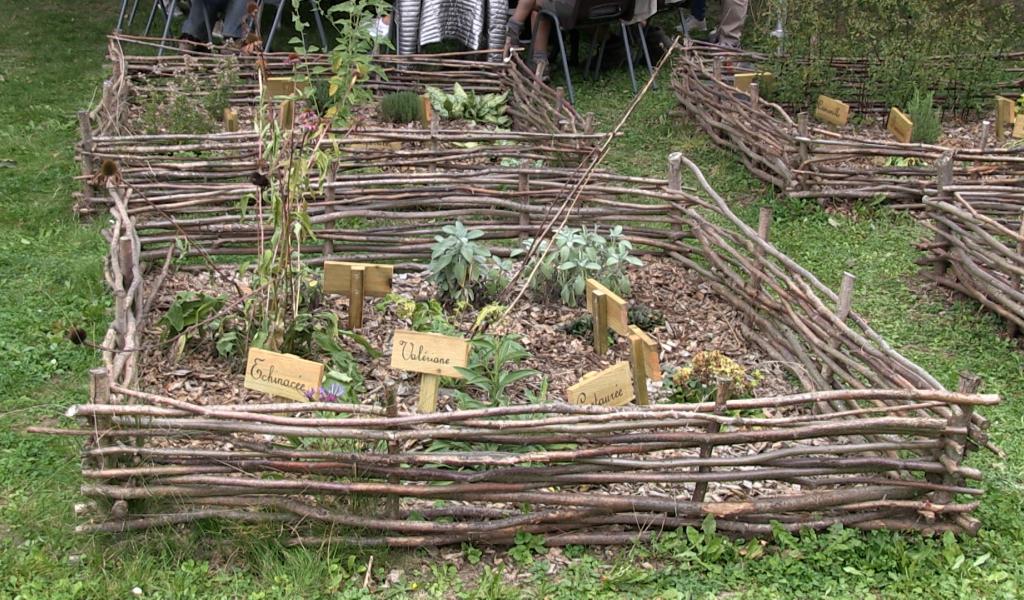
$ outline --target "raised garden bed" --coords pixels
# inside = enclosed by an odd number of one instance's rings
[[[852,284],[839,297],[765,240],[770,216],[763,215],[760,234],[735,217],[689,161],[675,154],[666,180],[601,176],[587,183],[571,219],[580,226],[622,221],[627,236],[647,258],[648,267],[631,271],[637,299],[667,309],[665,330],[656,330],[665,363],[684,358],[693,340],[766,366],[768,386],[760,397],[615,408],[566,404],[557,389],[596,363],[586,346],[549,329],[573,312],[526,305],[518,330],[564,355],[535,363],[555,376],[551,395],[538,404],[517,393],[506,405],[467,410],[443,400],[439,413],[412,413],[395,383],[391,396],[386,374],[354,404],[267,401],[258,395],[237,393],[237,374],[213,375],[208,368],[160,367],[161,344],[152,334],[168,286],[203,287],[192,275],[176,270],[174,256],[198,242],[178,243],[173,216],[161,240],[139,231],[130,212],[132,191],[108,182],[112,222],[108,277],[115,300],[115,318],[102,344],[104,367],[93,372],[90,401],[68,411],[85,425],[36,431],[85,436],[83,494],[100,501],[102,511],[79,530],[114,532],[209,518],[286,523],[294,544],[336,540],[359,544],[422,546],[464,542],[511,543],[519,531],[543,534],[547,544],[629,542],[715,515],[719,530],[742,535],[770,535],[773,520],[790,530],[834,526],[976,533],[980,524],[969,515],[977,504],[979,471],[964,464],[966,454],[987,443],[984,420],[974,410],[999,398],[975,393],[978,380],[966,377],[960,392],[948,392],[926,372],[894,351],[850,308]],[[487,194],[463,196],[444,187],[433,202],[391,200],[389,219],[416,219],[416,225],[381,222],[370,238],[363,229],[326,228],[324,235],[353,243],[318,246],[329,258],[392,261],[413,273],[431,255],[425,238],[453,219],[470,216],[496,252],[509,247],[501,242],[538,233],[532,210],[556,201],[504,201],[499,209]],[[345,206],[372,219],[384,200],[356,192]],[[694,172],[710,201],[680,188],[680,167]],[[380,329],[373,338],[384,345],[395,319],[383,313],[369,316]],[[430,295],[413,274],[399,293]],[[247,238],[229,252],[245,256],[262,249]],[[217,249],[222,231],[201,246]],[[677,292],[696,306],[678,307]],[[388,370],[367,362],[368,375]],[[221,216],[239,221],[237,207]],[[388,249],[366,248],[376,238]],[[509,168],[512,182],[523,173]],[[670,281],[685,278],[677,291]]]
[[[259,77],[282,77],[326,63],[327,57],[317,55],[297,56],[286,53],[226,55],[179,52],[157,57],[145,51],[158,41],[114,34],[109,45],[114,74],[105,84],[102,100],[94,111],[80,116],[83,139],[78,149],[84,187],[76,209],[86,214],[106,209],[104,161],[114,161],[120,178],[135,190],[132,213],[179,214],[219,208],[259,189],[252,176],[260,170],[261,138],[246,119],[259,101]],[[591,119],[579,116],[559,92],[535,80],[517,56],[506,62],[485,62],[488,53],[458,53],[449,55],[379,56],[375,59],[387,78],[370,80],[366,85],[374,95],[407,89],[421,94],[427,85],[450,91],[455,82],[476,93],[507,93],[507,113],[512,119],[511,131],[444,121],[433,126],[392,126],[362,118],[353,129],[333,131],[320,143],[343,150],[332,172],[323,174],[326,183],[339,172],[399,172],[414,167],[422,169],[480,168],[496,164],[532,166],[577,166],[605,136],[594,132]],[[230,104],[240,114],[240,131],[205,133],[164,131],[147,134],[132,129],[138,112],[154,94],[167,90],[168,82],[183,73],[199,82],[198,89],[213,89],[223,83],[222,72],[229,68],[238,73],[223,92],[230,96]]]
[[[949,153],[954,164],[951,188],[966,193],[972,202],[996,203],[1009,194],[1019,197],[1024,187],[1024,145],[996,141],[994,129],[987,136],[977,135],[977,147],[965,147],[973,138],[949,138],[949,145],[899,143],[877,123],[869,124],[864,133],[813,125],[807,113],[793,114],[755,94],[741,91],[733,85],[736,73],[757,73],[765,57],[757,54],[724,50],[696,43],[689,45],[677,60],[672,84],[684,111],[719,145],[735,150],[751,173],[783,190],[788,197],[826,200],[885,202],[895,207],[916,210],[924,209],[923,198],[937,194],[938,160]],[[843,99],[851,102],[853,111],[875,108],[875,104],[854,94]],[[853,83],[844,83],[841,76],[836,88],[845,90]],[[856,74],[856,69],[837,72]],[[1018,61],[1015,54],[1006,60]]]
[[[926,199],[926,226],[934,232],[934,239],[923,246],[928,255],[919,261],[926,268],[921,272],[928,278],[948,288],[975,300],[1007,322],[1007,333],[1014,337],[1024,331],[1024,289],[1021,284],[1024,277],[1024,220],[1018,202],[992,207],[977,206],[961,193],[953,192]],[[1016,215],[1009,212],[1012,208],[1018,208]]]

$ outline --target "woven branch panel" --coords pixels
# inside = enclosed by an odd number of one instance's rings
[[[974,299],[1006,321],[1011,335],[1024,331],[1024,290],[1021,285],[1024,274],[1024,224],[1019,206],[1014,220],[1006,212],[1008,207],[993,211],[978,208],[958,193],[926,199],[926,226],[935,233],[934,241],[924,246],[928,253],[919,263],[927,267],[921,273],[938,283]]]
[[[130,112],[169,77],[185,72],[209,79],[229,62],[237,67],[241,81],[232,91],[232,104],[253,111],[259,106],[259,69],[271,76],[289,76],[306,67],[325,65],[326,57],[308,54],[298,62],[288,53],[232,56],[186,53],[175,49],[163,57],[141,53],[159,41],[114,34],[110,42],[110,54],[115,74],[105,83],[102,101],[88,117],[81,116],[82,140],[77,149],[84,187],[76,209],[84,215],[106,210],[107,197],[97,176],[105,160],[115,162],[125,183],[142,193],[134,198],[149,209],[176,212],[181,200],[200,200],[207,210],[233,203],[257,190],[251,179],[257,170],[263,142],[249,124],[247,131],[206,134],[136,134],[127,130]],[[508,111],[514,130],[458,129],[447,126],[390,128],[368,123],[349,129],[332,131],[321,143],[339,149],[342,157],[334,166],[335,173],[357,170],[458,169],[491,165],[577,166],[607,136],[593,132],[592,117],[580,117],[559,92],[534,79],[518,56],[506,62],[484,62],[487,53],[459,53],[452,55],[377,56],[387,79],[367,82],[366,86],[376,93],[398,90],[422,91],[428,85],[449,89],[456,81],[471,91],[508,93]]]
[[[793,117],[782,107],[741,91],[729,83],[731,73],[740,70],[754,72],[756,68],[736,66],[739,61],[755,63],[761,56],[743,53],[712,51],[703,46],[690,46],[678,57],[673,78],[673,87],[684,112],[718,144],[736,151],[746,167],[759,178],[776,186],[792,198],[859,200],[884,200],[895,208],[918,210],[924,209],[923,198],[938,193],[938,161],[948,155],[953,164],[952,180],[947,182],[946,189],[964,192],[971,202],[998,203],[1009,194],[1019,199],[1024,192],[1024,149],[954,149],[936,145],[907,144],[881,139],[863,139],[812,126],[805,112]],[[887,159],[919,159],[921,166],[886,166]]]
[[[820,64],[814,63],[828,73],[830,88],[834,90],[834,94],[850,104],[853,111],[860,113],[888,113],[890,106],[870,96],[870,84],[871,74],[880,63],[880,59],[869,57],[833,57]],[[934,99],[940,105],[946,105],[941,90],[952,90],[962,99],[970,93],[974,99],[986,99],[998,94],[1016,97],[1024,85],[1024,51],[1001,53],[991,56],[1003,74],[1000,81],[984,88],[966,90],[960,84],[944,81],[935,82],[934,89],[940,90]],[[709,59],[719,58],[725,63],[731,63],[740,72],[755,72],[762,70],[757,65],[766,65],[783,58],[757,52],[725,48],[696,40],[691,40],[691,49]],[[938,66],[932,71],[943,72],[942,67],[959,59],[955,56],[935,56],[927,59],[926,64]],[[787,57],[783,62],[800,66],[811,66],[812,60],[790,61]],[[789,111],[797,107],[788,104],[783,107]]]
[[[72,408],[68,414],[83,422],[82,428],[35,428],[37,432],[85,436],[83,492],[111,511],[79,527],[80,531],[117,532],[210,518],[286,524],[294,543],[312,544],[329,540],[365,545],[422,546],[463,542],[512,543],[518,531],[541,533],[549,545],[576,543],[626,543],[715,515],[721,530],[741,535],[769,535],[773,520],[788,530],[845,526],[976,533],[979,471],[964,464],[966,454],[987,443],[985,421],[974,409],[998,402],[997,396],[976,394],[978,380],[966,378],[959,392],[947,392],[927,372],[892,350],[856,313],[836,314],[839,297],[737,218],[688,159],[673,154],[667,180],[601,177],[593,183],[601,189],[582,199],[576,222],[599,222],[611,203],[646,197],[626,218],[631,223],[657,213],[677,238],[660,241],[663,252],[688,267],[745,316],[741,332],[790,371],[806,391],[802,394],[701,403],[610,408],[514,402],[510,406],[426,414],[401,413],[395,406],[316,404],[226,404],[211,396],[188,402],[139,388],[136,352],[166,271],[146,286],[143,274],[147,246],[130,216],[132,191],[109,184],[112,223],[106,275],[115,299],[115,318],[105,338],[104,368],[94,371],[90,402]],[[773,484],[743,500],[716,500],[715,487],[733,482]],[[439,205],[414,227],[435,231],[455,216]],[[709,201],[678,187],[680,169],[694,173]],[[473,206],[477,227],[504,221]],[[334,246],[332,257],[362,256],[363,247]],[[317,443],[298,449],[284,441],[296,437]],[[426,255],[425,245],[409,256],[391,259],[417,261]],[[436,450],[436,443],[457,443],[452,449]],[[339,413],[332,419],[310,411]],[[520,204],[506,216],[520,216]]]

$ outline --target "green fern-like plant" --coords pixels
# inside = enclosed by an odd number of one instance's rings
[[[931,144],[937,142],[941,133],[941,122],[939,113],[934,106],[934,92],[924,94],[919,90],[915,90],[911,99],[907,105],[907,113],[913,124],[911,142]]]
[[[421,97],[413,92],[409,91],[401,91],[385,95],[380,101],[380,117],[386,122],[403,124],[423,120],[423,106]]]

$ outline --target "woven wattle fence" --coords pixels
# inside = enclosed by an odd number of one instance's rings
[[[731,85],[735,72],[758,72],[757,64],[765,59],[762,55],[717,49],[697,44],[688,46],[677,60],[673,78],[673,87],[684,113],[718,144],[736,151],[745,166],[759,178],[776,186],[790,198],[810,198],[822,200],[883,201],[895,208],[923,210],[925,197],[937,194],[938,161],[945,155],[951,155],[954,166],[949,187],[964,192],[971,202],[998,203],[1009,193],[1018,198],[1024,193],[1024,146],[1013,149],[980,148],[974,149],[955,149],[937,145],[899,143],[890,139],[863,138],[814,126],[805,111],[793,116],[788,108],[766,101],[756,92],[743,92]],[[918,166],[887,166],[889,159],[917,159]],[[873,104],[864,100],[854,103],[853,111],[870,108]],[[1013,55],[1006,60],[1017,61],[1021,57]],[[855,101],[858,96],[852,95],[843,99]]]
[[[108,199],[99,176],[104,160],[117,163],[121,178],[137,192],[131,214],[171,214],[220,209],[258,191],[251,177],[258,171],[263,142],[251,125],[242,119],[242,131],[207,134],[174,133],[142,134],[129,130],[130,112],[155,91],[164,89],[166,79],[184,72],[212,80],[228,63],[238,70],[239,82],[231,91],[231,102],[243,116],[259,106],[259,69],[267,76],[292,76],[308,68],[327,65],[324,55],[305,55],[299,59],[287,53],[227,56],[179,51],[160,57],[143,53],[147,48],[158,46],[160,41],[113,34],[108,45],[114,74],[105,84],[101,102],[91,113],[79,115],[83,139],[77,148],[83,186],[76,209],[84,215],[107,210]],[[454,83],[480,93],[507,92],[507,111],[513,123],[511,132],[484,128],[456,129],[445,123],[424,127],[386,127],[366,123],[331,132],[321,143],[337,150],[340,158],[323,177],[327,182],[338,173],[379,169],[390,171],[457,168],[502,165],[575,167],[606,137],[593,131],[592,116],[581,117],[558,91],[536,80],[517,56],[498,63],[485,61],[488,51],[434,55],[380,55],[375,59],[387,79],[374,79],[365,85],[376,94],[400,90],[423,91],[427,85],[450,90]]]
[[[927,255],[918,262],[926,267],[921,272],[930,279],[977,301],[1007,322],[1007,331],[1012,337],[1024,330],[1024,208],[1020,201],[994,206],[980,206],[959,192],[947,192],[925,200],[927,220],[925,224],[934,234],[933,241],[922,245]]]
[[[975,533],[981,524],[969,514],[978,506],[980,471],[963,463],[968,453],[989,443],[978,408],[998,402],[998,396],[977,393],[978,379],[966,376],[957,392],[948,392],[928,373],[891,349],[851,308],[852,277],[837,295],[767,242],[768,214],[757,231],[738,220],[687,159],[673,154],[666,179],[596,178],[582,196],[573,217],[579,224],[602,222],[611,206],[627,211],[631,237],[647,250],[674,258],[745,316],[736,326],[770,357],[784,365],[806,391],[786,396],[731,399],[723,392],[715,402],[610,408],[513,400],[509,406],[428,414],[407,413],[385,399],[354,405],[322,403],[227,404],[213,395],[183,402],[138,381],[138,347],[169,268],[175,245],[165,251],[138,231],[130,214],[134,191],[110,184],[111,228],[107,274],[115,299],[115,318],[104,341],[104,366],[92,372],[91,398],[67,411],[80,426],[35,428],[38,433],[84,436],[82,493],[96,503],[82,532],[118,532],[212,518],[285,524],[292,543],[342,542],[363,545],[420,546],[461,543],[513,543],[517,532],[542,533],[547,544],[626,543],[715,516],[720,530],[740,535],[770,535],[773,521],[790,530],[833,526]],[[435,231],[453,218],[450,204],[415,201],[419,229]],[[505,215],[485,212],[486,199],[472,208],[475,226],[501,233]],[[747,498],[719,498],[718,488],[731,482],[746,482],[752,491]],[[429,255],[425,241],[405,256],[380,256],[415,266]],[[334,245],[330,257],[365,258],[365,248]],[[698,177],[704,198],[679,186],[684,169]],[[668,236],[656,240],[643,220],[656,214]],[[151,250],[165,254],[164,267],[145,276]],[[502,232],[502,236],[529,233],[534,221]],[[395,224],[392,233],[404,237],[411,225]],[[248,240],[238,249],[257,250]]]

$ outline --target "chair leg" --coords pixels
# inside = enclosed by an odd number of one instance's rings
[[[321,42],[321,46],[320,51],[325,53],[328,49],[328,42],[321,16],[320,8],[318,0],[310,0],[311,7],[314,19],[319,35]]]
[[[213,31],[210,20],[210,14],[206,4],[205,0],[192,0],[200,3],[200,7],[203,12],[204,23],[206,28],[207,36],[207,41],[212,45],[214,41],[213,38]]]
[[[553,21],[553,28],[558,44],[560,57],[567,89],[569,96],[570,103],[574,105],[575,101],[574,89],[572,83],[566,50],[561,28],[559,20],[556,14],[552,13],[547,13]]]
[[[140,3],[140,0],[134,0],[131,10],[128,17],[126,26],[129,27],[132,25]]]
[[[654,72],[653,71],[653,67],[651,62],[643,24],[637,22],[636,26],[645,62],[649,75],[649,77],[653,79]],[[655,81],[652,85],[652,89],[657,89],[657,85]]]
[[[172,0],[171,5],[166,11],[166,19],[160,45],[158,52],[158,56],[162,56],[168,37],[170,33],[173,16],[177,5],[177,0]]]
[[[154,23],[158,5],[161,3],[161,0],[154,0],[149,14],[143,36],[149,36],[152,26]]]
[[[593,74],[595,82],[599,77],[604,55],[610,36],[609,32],[605,29],[598,51],[597,58]]]
[[[638,88],[634,68],[633,60],[630,37],[625,22],[620,20],[620,27],[626,54],[626,61],[628,70],[630,77],[632,89],[634,94],[638,93]]]
[[[287,0],[279,0],[278,6],[271,28],[264,45],[264,51],[269,52],[271,51],[273,37],[280,24],[284,6]]]
[[[122,0],[120,8],[119,13],[118,19],[115,31],[120,32],[122,31],[122,27],[124,23],[125,15],[127,11],[128,0]]]

